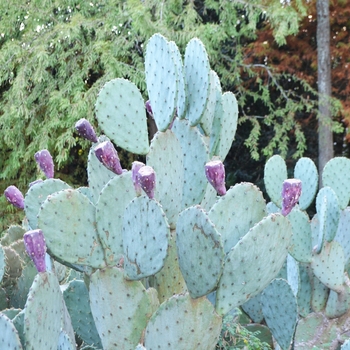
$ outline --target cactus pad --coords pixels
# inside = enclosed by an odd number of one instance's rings
[[[97,119],[101,128],[104,132],[116,145],[121,147],[126,150],[135,154],[146,154],[149,149],[146,115],[143,98],[135,84],[125,79],[118,78],[110,81],[105,84],[99,93],[95,106]]]
[[[4,314],[0,313],[0,334],[1,332],[0,341],[0,348],[3,350],[22,350],[23,348],[17,331],[14,325],[10,319],[6,316]]]

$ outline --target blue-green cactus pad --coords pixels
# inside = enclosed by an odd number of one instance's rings
[[[220,159],[224,160],[228,153],[234,140],[237,127],[238,117],[238,104],[235,95],[231,92],[225,92],[222,96],[222,105],[223,111],[222,118],[220,121],[221,125],[219,139],[215,150],[214,155],[219,156]]]
[[[301,210],[306,210],[310,206],[314,199],[318,186],[318,172],[316,166],[313,161],[309,158],[303,157],[298,160],[295,166],[294,171],[294,178],[301,180],[302,184],[302,190],[301,195],[299,199],[299,206]]]
[[[350,339],[347,339],[342,345],[340,349],[341,350],[350,350]]]
[[[311,280],[312,291],[311,300],[311,306],[313,311],[315,312],[319,312],[323,310],[326,306],[327,300],[330,292],[329,288],[324,285],[315,275],[312,275]]]
[[[350,171],[350,159],[343,157],[336,157],[328,161],[323,170],[322,174],[322,178],[323,186],[328,186],[332,188],[338,197],[339,203],[341,209],[345,209],[349,203],[350,195],[350,183],[348,178]]]
[[[171,41],[168,43],[172,53],[172,57],[176,68],[177,82],[177,102],[176,106],[177,110],[177,115],[181,120],[185,115],[187,104],[186,83],[184,74],[184,70],[182,58],[179,50],[175,42]]]
[[[282,197],[281,193],[282,193],[283,182],[288,178],[287,171],[286,163],[282,157],[278,155],[274,155],[266,162],[264,172],[264,181],[266,190],[272,202],[273,202],[279,207],[281,207]]]
[[[178,90],[177,83],[177,67],[175,64],[173,57],[173,44],[171,44],[161,35],[157,33],[152,36],[149,40],[146,47],[145,62],[145,69],[147,88],[149,98],[151,105],[153,116],[159,131],[165,131],[169,126],[173,120],[177,102],[177,94]]]
[[[99,348],[103,348],[102,347],[101,341],[97,331],[93,317],[91,312],[90,305],[89,293],[87,288],[85,284],[82,280],[71,280],[68,285],[64,288],[63,293],[64,300],[71,318],[72,325],[76,334],[87,344],[93,344]]]
[[[245,313],[251,318],[254,323],[260,323],[263,321],[264,317],[262,310],[260,298],[261,298],[261,292],[254,297],[250,299],[241,306]]]
[[[91,194],[89,197],[94,204],[97,203],[99,196],[100,192],[107,182],[116,176],[116,174],[105,167],[97,158],[94,151],[95,144],[90,149],[88,157],[87,171],[88,175],[88,181],[89,187]],[[101,143],[110,139],[103,135],[99,137],[99,142]]]
[[[5,272],[5,254],[1,246],[0,247],[0,284],[1,282]]]
[[[348,266],[350,262],[350,207],[347,208],[341,211],[338,226],[337,232],[334,238],[334,240],[338,242],[342,247],[344,252],[345,262],[346,265]]]
[[[128,80],[117,78],[106,83],[99,92],[95,106],[97,119],[101,128],[108,137],[118,146],[126,150],[135,154],[147,154],[149,147],[146,114],[144,103],[142,96],[136,85]]]
[[[221,239],[223,244],[225,253],[228,253],[231,249],[249,230],[252,227],[266,216],[266,206],[265,201],[261,192],[256,186],[250,183],[240,183],[230,188],[224,196],[220,197],[209,212],[208,214],[210,219],[214,224],[216,228],[221,235]]]
[[[282,349],[289,349],[290,345],[292,341],[298,317],[298,310],[296,298],[289,284],[283,279],[274,279],[265,289],[261,295],[262,310],[264,315],[265,320],[275,339]]]
[[[330,290],[330,294],[329,294],[325,311],[325,315],[329,318],[331,319],[338,318],[342,316],[348,312],[350,308],[350,289],[348,285],[344,284],[343,289],[341,292],[336,292],[332,290]]]
[[[184,120],[180,120],[177,118],[174,122],[172,129],[176,136],[180,142],[182,148],[183,156],[184,175],[183,188],[182,207],[183,209],[201,202],[204,196],[208,182],[207,181],[205,173],[205,165],[209,160],[209,155],[203,138],[198,129],[189,125],[188,121]]]
[[[170,230],[164,212],[158,202],[145,196],[133,198],[130,204],[126,207],[123,220],[123,236],[124,258],[124,267],[127,278],[133,280],[139,279],[153,275],[159,271],[163,266],[167,253]]]
[[[334,190],[330,187],[326,186],[321,189],[318,193],[316,200],[316,208],[318,216],[320,223],[320,236],[329,242],[333,240],[335,236],[337,231],[340,214],[340,208],[338,198]],[[319,244],[321,243],[319,238]]]
[[[219,78],[215,71],[211,70],[209,78],[209,89],[208,100],[201,119],[200,124],[206,136],[210,136],[212,129],[213,120],[215,115],[216,106],[219,93],[221,98],[222,91]]]
[[[222,272],[224,257],[224,252],[221,241],[221,238],[214,225],[210,220],[206,212],[198,206],[187,209],[180,213],[177,223],[176,231],[177,235],[176,241],[180,268],[190,294],[192,298],[197,298],[206,295],[215,289]]]
[[[284,263],[288,253],[288,247],[290,243],[292,235],[292,230],[289,222],[286,218],[279,214],[271,214],[253,227],[232,249],[227,256],[224,267],[223,273],[218,286],[216,304],[216,309],[222,316],[234,308],[239,306],[262,291],[271,281],[277,275]]]
[[[1,313],[0,314],[0,349],[5,350],[22,350],[23,348],[17,331],[11,320],[5,315]]]
[[[76,350],[76,346],[75,341],[71,340],[67,333],[63,330],[60,333],[58,343],[57,350]]]
[[[184,295],[175,295],[163,303],[159,308],[152,316],[146,328],[144,346],[148,349],[186,350],[193,349],[210,350],[214,349],[220,334],[222,323],[222,319],[216,313],[212,304],[204,297],[197,299],[191,299],[188,293]]]
[[[150,292],[147,292],[140,281],[129,281],[125,280],[123,270],[114,267],[95,271],[91,277],[89,290],[91,309],[100,338],[104,349],[135,349],[141,339],[142,334],[153,311],[150,299]]]
[[[221,92],[221,86],[219,91],[218,89],[217,92],[215,110],[212,123],[210,132],[208,146],[209,144],[209,151],[210,157],[212,157],[217,153],[215,153],[219,142],[220,140],[221,130],[223,126],[222,120],[224,119],[223,100],[223,96]]]
[[[312,311],[311,306],[312,288],[309,275],[311,269],[309,264],[303,263],[299,263],[299,275],[300,279],[299,288],[297,296],[298,310],[299,314],[303,317],[305,317]]]
[[[58,191],[71,188],[70,186],[64,182],[58,179],[51,178],[44,181],[36,184],[29,188],[29,189],[25,196],[25,212],[31,229],[35,229],[38,227],[37,222],[37,217],[41,206],[48,196]]]
[[[287,281],[290,286],[294,294],[296,297],[299,289],[300,282],[299,263],[289,254],[288,253],[287,260]]]
[[[206,189],[205,194],[201,203],[200,204],[202,208],[208,212],[210,211],[213,206],[219,198],[216,191],[212,185],[208,182]]]
[[[96,229],[95,207],[86,196],[76,190],[68,189],[56,193],[48,197],[43,204],[38,217],[38,224],[45,236],[47,246],[51,254],[69,263],[74,264],[87,265],[95,268],[99,268],[105,266],[103,251]]]
[[[209,77],[210,69],[209,60],[203,43],[197,38],[193,38],[186,46],[184,61],[184,66],[185,78],[187,86],[188,106],[186,114],[186,118],[189,119],[191,126],[195,126],[199,123],[207,102],[207,98],[209,90]]]
[[[315,275],[324,285],[333,290],[340,292],[342,289],[342,287],[344,280],[345,258],[343,249],[339,243],[335,241],[330,242],[325,242],[325,243],[320,253],[314,255],[311,264],[312,269]]]
[[[147,156],[147,164],[153,168],[156,174],[156,180],[155,197],[161,204],[166,215],[171,228],[175,228],[175,224],[179,213],[181,211],[182,195],[182,187],[184,186],[183,155],[181,145],[174,133],[170,129],[165,132],[157,132],[152,141],[149,154]]]
[[[19,313],[18,313],[12,321],[18,333],[21,343],[21,344],[25,344],[24,329],[24,323],[25,309],[24,309]]]
[[[24,319],[24,331],[26,343],[25,345],[27,349],[33,350],[40,349],[56,350],[60,332],[63,313],[63,298],[57,278],[53,273],[49,272],[38,273],[35,279],[30,290],[25,308],[26,308]]]
[[[124,211],[127,206],[136,195],[132,181],[131,172],[129,171],[115,177],[108,182],[102,190],[100,194],[99,199],[96,205],[96,217],[97,229],[105,254],[106,260],[108,265],[116,265],[122,257],[124,253],[123,249],[122,232]]]
[[[281,210],[276,204],[272,202],[268,202],[266,205],[266,209],[268,214],[279,213],[281,212]]]
[[[311,262],[312,256],[312,245],[311,228],[308,215],[303,211],[297,208],[295,208],[289,213],[288,218],[292,226],[293,234],[291,244],[289,248],[289,252],[294,258],[300,262]]]

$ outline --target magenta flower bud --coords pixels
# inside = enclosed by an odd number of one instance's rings
[[[281,210],[282,215],[286,216],[290,213],[293,208],[297,203],[300,197],[302,189],[302,184],[300,180],[296,179],[288,179],[283,182],[282,195],[282,212]]]
[[[34,156],[35,159],[40,168],[44,173],[47,178],[53,178],[54,176],[54,166],[52,157],[48,150],[44,149],[42,150],[37,152]]]
[[[145,166],[145,164],[141,162],[137,161],[134,161],[132,164],[132,179],[133,183],[137,196],[140,196],[142,193],[142,188],[139,182],[138,181],[138,171],[139,171],[141,167]]]
[[[46,252],[46,244],[44,236],[42,230],[36,229],[37,230],[32,230],[25,233],[23,237],[26,251],[33,261],[35,266],[39,272],[45,272],[46,270],[45,256]]]
[[[15,186],[11,185],[5,189],[4,194],[7,200],[13,205],[18,208],[23,209],[24,209],[24,199],[23,195],[19,189]]]
[[[95,154],[99,161],[106,167],[113,172],[119,175],[123,173],[123,170],[121,166],[117,151],[116,151],[113,144],[109,141],[106,141],[99,144],[99,145],[95,147]]]
[[[146,110],[151,117],[153,117],[153,113],[151,105],[150,100],[147,100],[145,104],[145,106]]]
[[[81,136],[90,141],[95,143],[98,142],[98,139],[92,126],[88,120],[84,118],[81,118],[75,125],[75,127],[80,136]]]
[[[219,160],[215,160],[208,162],[205,166],[205,170],[206,176],[210,184],[214,187],[218,194],[222,196],[226,194],[225,179],[225,169],[223,163]]]
[[[139,183],[141,187],[150,199],[154,199],[154,195],[156,180],[156,175],[153,168],[149,166],[144,166],[139,169],[139,170],[137,174],[138,183]]]

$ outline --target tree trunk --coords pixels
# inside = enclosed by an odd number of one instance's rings
[[[317,0],[317,40],[318,62],[318,82],[319,104],[318,141],[319,152],[318,159],[318,165],[320,176],[320,186],[322,186],[321,179],[321,174],[325,164],[333,157],[333,135],[331,125],[331,110],[330,106],[331,88],[331,76],[330,41],[330,28],[329,5],[329,0]]]

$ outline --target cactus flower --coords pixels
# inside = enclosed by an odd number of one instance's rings
[[[98,142],[98,139],[92,126],[88,120],[84,118],[81,118],[75,125],[75,127],[79,135],[90,141],[95,143]]]
[[[288,179],[283,182],[282,195],[282,212],[281,210],[282,215],[286,216],[290,213],[293,208],[297,203],[300,197],[302,189],[302,184],[300,180],[296,179]]]
[[[206,176],[210,184],[214,187],[218,194],[222,196],[226,194],[225,179],[225,169],[223,163],[219,160],[215,160],[208,162],[205,166],[205,170]]]
[[[154,193],[156,181],[156,176],[155,172],[153,168],[149,166],[144,166],[139,169],[139,170],[137,174],[138,183],[139,183],[141,187],[150,199],[154,199]]]
[[[95,154],[99,161],[106,167],[113,172],[119,175],[123,173],[123,170],[121,166],[117,151],[114,147],[114,146],[111,141],[106,141],[99,144],[99,145],[95,147]]]
[[[138,171],[139,171],[141,167],[145,166],[145,164],[141,162],[137,161],[134,161],[132,164],[132,179],[133,183],[137,196],[140,196],[142,193],[142,188],[139,182],[138,181]]]
[[[42,230],[36,229],[37,230],[32,230],[25,233],[23,237],[24,241],[25,248],[28,254],[33,261],[35,266],[39,272],[46,272],[45,254],[46,256],[46,244],[44,236]]]
[[[153,117],[153,113],[151,105],[150,100],[147,100],[145,104],[145,107],[148,114],[152,117]]]
[[[11,185],[5,189],[4,194],[7,200],[13,205],[18,208],[23,209],[24,209],[24,199],[23,195],[19,189],[15,186]]]
[[[54,176],[54,166],[52,157],[48,150],[44,149],[43,150],[36,152],[34,156],[35,159],[40,168],[44,173],[47,178],[53,178]]]

